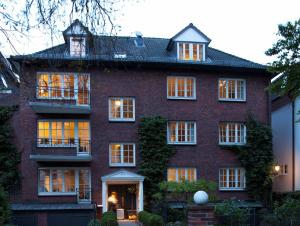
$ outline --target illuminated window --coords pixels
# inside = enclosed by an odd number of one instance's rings
[[[133,98],[110,98],[109,101],[109,120],[114,121],[134,121],[135,119],[135,99]]]
[[[242,79],[219,79],[219,100],[241,101],[245,101],[246,99],[246,81]]]
[[[203,44],[195,43],[177,43],[178,53],[178,59],[180,60],[199,61],[204,61],[204,50],[205,52],[204,46]]]
[[[81,57],[85,56],[86,51],[86,47],[85,38],[70,37],[70,56]]]
[[[89,88],[89,75],[72,73],[72,74],[48,73],[39,73],[37,77],[37,98],[42,99],[53,99],[62,100],[66,99],[71,100],[76,100],[76,104],[84,105],[89,104],[89,97],[90,93]]]
[[[196,181],[196,168],[168,168],[168,181],[177,181],[175,182],[187,181],[191,182],[192,181]]]
[[[196,99],[196,89],[195,78],[187,77],[168,77],[167,80],[167,95],[169,99]]]
[[[41,168],[38,170],[39,176],[39,186],[38,190],[40,195],[48,195],[52,193],[57,195],[72,194],[76,195],[76,191],[80,191],[79,192],[90,189],[90,173],[88,169],[82,169],[62,168],[64,169],[58,168]]]
[[[176,122],[174,121],[170,121],[172,122],[168,122],[168,143],[171,144],[196,144],[196,123],[194,122],[188,122],[180,121]]]
[[[113,166],[135,166],[135,144],[129,144],[123,143],[125,144],[110,144],[110,165]]]
[[[66,121],[62,120],[58,121],[52,121],[39,120],[38,123],[38,138],[37,142],[38,146],[49,147],[56,147],[54,146],[63,147],[77,147],[78,154],[89,154],[90,150],[90,136],[89,121]]]
[[[246,128],[245,124],[241,123],[230,123],[224,122],[219,124],[219,144],[239,145],[242,145],[246,143]]]
[[[222,190],[244,190],[246,186],[246,182],[245,171],[243,168],[223,168],[219,170],[219,189]]]

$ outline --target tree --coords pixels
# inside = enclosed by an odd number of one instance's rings
[[[0,187],[0,225],[3,225],[9,221],[11,212],[10,212],[8,199],[7,194],[1,186]]]
[[[300,95],[300,19],[299,19],[293,23],[289,21],[286,25],[280,24],[278,27],[278,32],[277,34],[279,37],[278,41],[272,47],[266,51],[266,55],[271,56],[275,56],[278,58],[273,62],[272,62],[269,68],[270,72],[277,74],[281,74],[281,77],[271,84],[269,88],[272,92],[281,95],[287,95],[293,99]]]

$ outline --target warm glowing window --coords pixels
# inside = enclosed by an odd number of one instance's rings
[[[228,123],[224,122],[219,124],[219,144],[239,145],[242,145],[246,143],[246,128],[245,124],[241,123]]]
[[[124,143],[126,144],[110,144],[110,165],[113,166],[135,166],[135,144],[128,144]]]
[[[204,61],[204,46],[203,44],[195,43],[177,43],[178,53],[178,59],[181,60],[200,61]]]
[[[219,170],[219,189],[222,190],[244,190],[246,186],[246,182],[245,171],[243,168],[223,168]]]
[[[70,147],[77,147],[79,154],[88,154],[90,151],[90,137],[89,122],[87,121],[46,121],[42,120],[38,122],[38,141],[37,139],[38,146],[53,147],[57,146]]]
[[[109,120],[114,121],[134,121],[135,119],[135,99],[133,98],[110,98],[109,101]]]
[[[246,100],[246,81],[242,79],[219,79],[219,99],[222,100],[242,101]]]
[[[195,144],[196,142],[196,123],[194,122],[188,122],[180,121],[176,122],[174,121],[170,121],[172,122],[168,122],[168,143],[171,144]]]
[[[182,99],[195,99],[196,97],[196,80],[195,78],[187,77],[168,77],[167,80],[167,94],[169,99],[177,99],[175,98]]]
[[[196,179],[196,168],[168,168],[168,181],[174,181],[178,182],[185,181],[195,181]]]
[[[39,195],[45,195],[53,193],[54,194],[66,194],[64,193],[76,194],[77,191],[84,192],[90,190],[90,173],[88,169],[80,169],[62,168],[64,169],[56,168],[43,168],[38,170],[39,176]]]
[[[78,57],[83,56],[81,57],[85,56],[86,50],[86,45],[85,38],[70,37],[70,56],[74,56]]]
[[[89,97],[90,93],[89,88],[89,75],[81,74],[71,74],[49,73],[39,73],[37,78],[38,82],[37,93],[37,98],[46,99],[61,99],[76,100],[77,104],[89,104]]]

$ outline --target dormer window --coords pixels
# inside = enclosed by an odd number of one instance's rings
[[[205,49],[203,44],[195,43],[186,43],[180,42],[178,43],[177,44],[177,57],[179,60],[198,61],[204,61],[205,57],[204,58],[205,53]]]
[[[86,49],[85,46],[86,48],[85,42],[85,38],[79,37],[71,37],[70,40],[70,56],[74,56],[78,57],[85,56]]]

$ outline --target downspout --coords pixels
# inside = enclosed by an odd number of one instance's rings
[[[295,191],[295,122],[296,124],[295,115],[295,101],[292,101],[292,190]]]

